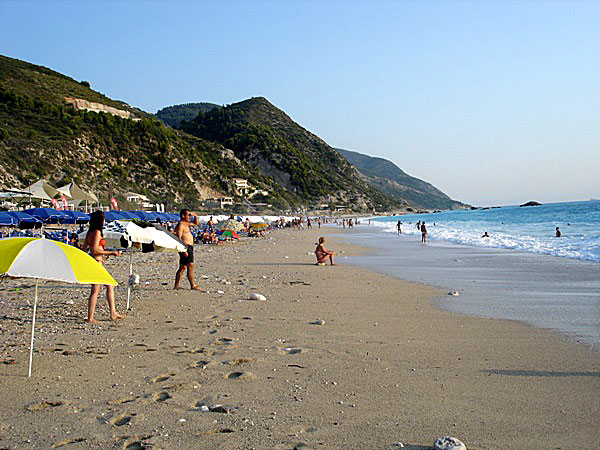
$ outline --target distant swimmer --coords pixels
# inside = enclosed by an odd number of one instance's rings
[[[486,232],[485,230],[484,235],[480,236],[483,238],[488,238],[490,237],[487,231]]]
[[[403,222],[399,221],[397,223],[397,229],[398,235],[402,234],[402,232],[401,227],[402,223]]]
[[[556,227],[556,231],[555,236],[557,237],[561,237],[562,235],[560,229],[559,231],[559,227]]]
[[[417,230],[421,230],[421,221],[418,221],[416,225]]]
[[[427,230],[425,224],[424,220],[421,224],[421,228],[420,228],[422,236],[422,243],[426,243]]]

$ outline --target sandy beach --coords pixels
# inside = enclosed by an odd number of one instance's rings
[[[270,233],[266,239],[252,239],[220,246],[196,246],[196,278],[203,291],[171,290],[179,257],[174,253],[134,254],[134,271],[141,276],[141,284],[133,290],[132,309],[125,320],[110,323],[103,290],[96,309],[101,326],[84,324],[89,288],[48,283],[41,288],[32,377],[27,379],[27,368],[33,286],[31,280],[6,280],[0,285],[1,347],[0,364],[0,448],[175,448],[266,449],[318,448],[371,449],[430,448],[434,439],[448,434],[460,438],[469,449],[494,448],[597,448],[600,413],[600,354],[548,332],[515,322],[469,317],[431,307],[431,299],[442,292],[429,286],[405,282],[344,264],[344,256],[359,254],[363,249],[329,237],[325,246],[336,251],[336,267],[314,265],[314,250],[319,231],[280,230]],[[124,312],[128,257],[110,258],[106,267],[121,284],[117,292],[118,311]],[[247,300],[252,293],[264,294],[266,301]],[[321,229],[323,235],[341,230]]]

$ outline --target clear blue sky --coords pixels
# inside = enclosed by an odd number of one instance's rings
[[[150,112],[174,104],[203,101],[226,104],[261,95],[331,145],[389,159],[408,173],[430,182],[457,200],[480,205],[579,200],[600,197],[600,1],[355,1],[149,1],[1,1],[0,6],[0,53],[54,69],[78,80],[88,80],[94,89]]]

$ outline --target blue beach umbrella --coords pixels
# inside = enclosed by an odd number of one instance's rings
[[[61,223],[65,219],[65,215],[60,211],[50,208],[31,208],[33,209],[24,210],[24,212],[42,221],[47,224],[52,224]]]
[[[127,220],[134,219],[139,219],[139,217],[129,211],[125,211],[121,210],[119,211],[115,211],[119,214],[125,219]],[[113,212],[115,212],[114,210]]]
[[[138,219],[144,220],[150,222],[156,222],[160,220],[158,216],[158,213],[154,212],[142,211],[137,210],[139,211],[131,211],[132,214],[136,215]]]
[[[105,219],[108,222],[116,220],[121,220],[125,219],[125,218],[121,211],[108,211],[104,213]]]
[[[90,216],[81,212],[77,211],[70,210],[60,211],[66,216],[62,223],[69,224],[84,224],[89,222]]]
[[[19,228],[26,229],[35,228],[41,226],[43,222],[40,220],[34,217],[29,214],[19,211],[9,211],[5,213],[15,218],[18,222]]]
[[[16,218],[11,215],[10,215],[5,212],[0,212],[0,226],[16,226],[20,223],[19,222]]]

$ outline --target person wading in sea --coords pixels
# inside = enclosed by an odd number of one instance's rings
[[[179,253],[180,260],[179,263],[179,268],[176,273],[174,289],[179,289],[179,285],[183,272],[187,269],[187,276],[192,290],[200,290],[199,286],[195,285],[193,273],[194,265],[194,257],[193,253],[194,249],[193,245],[194,241],[193,237],[189,228],[190,224],[198,226],[198,216],[187,209],[182,209],[180,212],[180,220],[175,228],[175,233],[183,243],[187,246],[187,250]],[[193,221],[189,220],[193,217]]]

